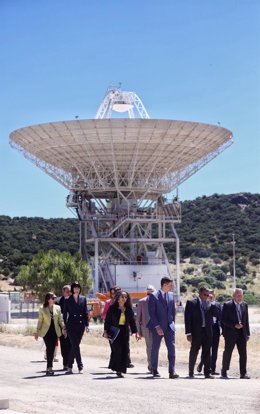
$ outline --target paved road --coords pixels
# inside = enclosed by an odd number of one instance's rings
[[[0,365],[1,369],[0,384],[0,398],[10,398],[10,409],[23,413],[38,414],[45,414],[49,412],[57,414],[64,414],[69,407],[72,414],[80,414],[84,413],[93,414],[114,414],[121,410],[125,414],[182,413],[195,413],[209,412],[221,414],[225,413],[240,414],[259,413],[260,399],[260,380],[256,379],[248,380],[233,379],[229,380],[205,380],[201,375],[193,380],[185,378],[186,372],[180,372],[181,378],[177,380],[168,380],[167,368],[161,368],[162,379],[154,379],[146,373],[145,366],[139,365],[129,371],[125,378],[119,379],[107,368],[103,358],[85,358],[86,368],[83,375],[76,374],[68,376],[58,369],[60,364],[55,364],[56,373],[55,377],[45,377],[45,364],[38,351],[4,346],[0,346]]]

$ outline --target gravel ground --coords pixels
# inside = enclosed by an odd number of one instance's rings
[[[42,352],[32,349],[27,349],[5,346],[0,346],[0,364],[1,368],[0,387],[0,398],[10,398],[10,410],[2,411],[7,413],[11,410],[29,414],[52,412],[56,414],[63,414],[69,409],[73,413],[104,414],[114,414],[121,409],[125,414],[146,413],[195,413],[209,412],[221,414],[226,413],[260,413],[260,379],[241,380],[234,377],[229,380],[222,380],[218,377],[214,380],[205,379],[199,375],[193,380],[186,378],[188,368],[177,370],[182,378],[175,380],[168,380],[167,367],[160,368],[161,378],[153,379],[146,371],[146,366],[138,363],[134,368],[130,369],[123,379],[116,378],[114,374],[106,368],[106,362],[105,358],[89,357],[84,357],[86,367],[83,375],[75,374],[70,376],[64,375],[59,362],[54,365],[55,377],[45,377],[45,363],[42,359]]]

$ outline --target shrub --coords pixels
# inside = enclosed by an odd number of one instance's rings
[[[243,300],[248,304],[251,305],[249,304],[254,304],[256,300],[256,299],[253,293],[248,293],[244,294]]]
[[[214,270],[210,272],[210,276],[215,278],[219,281],[225,281],[227,277],[225,273],[222,270],[218,269],[219,270]]]
[[[217,295],[216,299],[218,299],[216,300],[222,303],[227,301],[231,299],[231,296],[230,295],[225,293],[220,293],[222,294]]]
[[[3,275],[5,276],[9,276],[9,275],[11,272],[11,270],[7,267],[5,267],[2,272]]]
[[[214,284],[214,285],[211,286],[218,289],[222,289],[225,290],[226,288],[224,283],[220,281],[216,280]]]
[[[244,290],[247,290],[247,285],[244,283],[236,283],[236,287]]]
[[[253,266],[256,266],[260,264],[260,260],[256,258],[252,258],[254,259],[251,259],[251,262]]]
[[[222,262],[220,258],[218,256],[213,258],[213,262],[216,264],[220,264]]]
[[[220,266],[220,268],[222,271],[223,272],[226,274],[230,271],[230,269],[228,265],[224,264],[225,265]]]
[[[182,293],[186,293],[187,291],[187,285],[185,284],[181,284],[180,288],[180,292]]]
[[[202,272],[205,274],[209,274],[211,269],[211,266],[208,264],[206,264],[202,266]]]
[[[203,258],[210,257],[210,251],[204,248],[198,248],[194,250],[194,254],[199,257]]]
[[[194,267],[186,267],[188,268],[184,269],[184,273],[187,274],[192,274],[194,271],[195,270]]]
[[[190,264],[201,264],[202,262],[203,261],[199,258],[195,256],[191,256],[190,259]]]

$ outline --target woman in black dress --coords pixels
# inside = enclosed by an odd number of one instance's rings
[[[122,373],[126,373],[128,364],[129,342],[129,326],[132,334],[137,333],[137,329],[136,325],[130,297],[128,293],[124,291],[120,291],[116,293],[113,304],[109,308],[105,319],[104,330],[110,338],[112,351],[109,366],[110,370],[116,371],[117,376],[122,378],[123,377]]]

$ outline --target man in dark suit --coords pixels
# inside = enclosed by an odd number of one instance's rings
[[[249,379],[246,368],[247,362],[247,342],[250,336],[248,312],[248,306],[243,300],[243,289],[236,288],[233,293],[233,299],[223,305],[222,316],[222,324],[223,334],[225,341],[225,346],[223,354],[222,368],[221,373],[222,378],[228,378],[227,373],[230,366],[230,362],[233,350],[236,344],[239,354],[240,376],[241,379]]]
[[[191,344],[189,359],[189,377],[194,379],[194,368],[200,347],[202,347],[202,358],[204,365],[204,372],[205,378],[213,379],[215,377],[210,374],[210,350],[212,342],[212,334],[213,316],[217,316],[217,311],[215,306],[208,300],[209,294],[209,290],[207,286],[201,286],[199,290],[199,296],[192,300],[187,301],[185,309],[185,331],[187,339]]]
[[[158,370],[158,358],[161,341],[163,337],[168,351],[169,371],[169,378],[174,379],[179,377],[179,375],[175,373],[175,304],[172,290],[173,286],[173,281],[167,277],[161,278],[161,289],[151,295],[148,302],[148,310],[150,318],[147,326],[152,332],[151,366],[153,377],[160,377]]]
[[[213,316],[213,325],[212,327],[213,333],[212,337],[211,354],[210,373],[213,375],[219,375],[219,372],[216,372],[216,363],[218,354],[218,350],[220,338],[221,326],[221,315],[222,309],[221,305],[216,299],[214,290],[210,290],[209,295],[209,299],[211,303],[215,305],[217,310],[217,317]],[[201,372],[203,367],[203,363],[202,354],[201,356],[201,360],[199,364],[198,363],[197,372]]]

